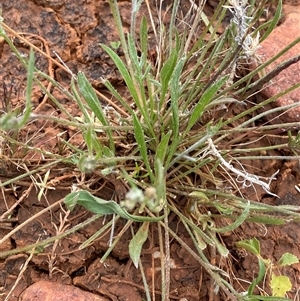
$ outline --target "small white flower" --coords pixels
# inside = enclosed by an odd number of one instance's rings
[[[234,7],[237,8],[241,7],[245,7],[246,5],[247,3],[248,5],[248,0],[228,0],[229,4],[230,4]]]
[[[144,194],[143,194],[142,190],[139,189],[135,187],[134,187],[130,189],[127,193],[125,197],[128,200],[133,201],[137,203],[139,203],[143,202],[144,198]]]
[[[249,35],[247,35],[246,39],[245,39],[243,47],[246,58],[255,59],[260,59],[260,57],[257,53],[259,48],[261,47],[259,43],[260,36],[259,31],[256,36],[256,37],[253,38]]]
[[[259,59],[259,56],[257,55],[257,51],[259,47],[259,40],[260,36],[259,33],[253,38],[249,32],[249,23],[253,18],[247,15],[248,13],[248,9],[250,6],[247,0],[228,0],[230,6],[223,6],[229,9],[232,15],[232,21],[236,26],[236,33],[235,40],[238,44],[242,46],[243,52],[242,58],[254,60]]]

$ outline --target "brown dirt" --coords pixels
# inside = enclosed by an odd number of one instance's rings
[[[5,22],[27,39],[54,58],[53,49],[75,74],[81,69],[98,89],[102,89],[100,78],[105,78],[122,87],[121,79],[108,55],[99,47],[99,43],[109,44],[118,40],[108,3],[104,1],[88,0],[3,0],[1,4]],[[82,250],[78,250],[79,245],[97,231],[110,217],[100,218],[79,231],[45,248],[32,257],[28,265],[9,300],[14,301],[31,284],[43,279],[66,284],[71,284],[112,300],[143,300],[145,294],[141,273],[133,266],[128,253],[128,243],[131,238],[131,232],[127,230],[103,264],[100,260],[107,250],[111,232],[105,233],[94,241],[90,246]],[[207,255],[230,274],[233,285],[242,292],[249,285],[242,280],[252,281],[257,271],[257,262],[251,254],[241,253],[235,246],[236,241],[255,237],[260,240],[262,257],[277,261],[283,253],[290,252],[300,258],[300,233],[298,224],[292,223],[279,227],[248,223],[231,233],[219,237],[230,250],[230,256],[226,259],[214,256],[213,250],[206,251]],[[62,165],[51,169],[47,192],[39,202],[37,194],[38,190],[28,178],[22,179],[12,185],[6,185],[2,190],[0,205],[0,216],[17,203],[10,219],[2,219],[0,225],[0,238],[43,209],[61,200],[70,190],[71,185],[80,181],[82,174],[77,170]],[[213,296],[214,284],[196,260],[176,242],[172,241],[170,245],[171,251],[171,291],[170,296],[172,300],[225,300],[222,293]],[[68,229],[93,215],[78,207],[68,215],[58,203],[52,208],[28,223],[15,233],[0,246],[0,252],[28,245],[55,235],[61,231],[59,227]],[[270,161],[244,162],[249,168],[248,172],[259,171],[261,175],[270,174],[279,169],[278,180],[273,183],[272,190],[280,196],[276,204],[299,204],[299,193],[294,187],[300,183],[299,162]],[[0,88],[0,95],[4,106],[23,107],[26,71],[5,43],[0,43],[0,80],[3,84]],[[157,224],[151,225],[150,236],[142,252],[142,261],[147,281],[158,301],[161,297],[161,281],[159,249],[157,237]],[[20,133],[20,140],[46,151],[59,148],[59,140],[56,136],[65,129],[50,122],[42,123],[34,121]],[[21,270],[29,255],[25,253],[11,256],[0,261],[0,300],[4,300],[6,295],[12,289]],[[36,63],[38,68],[51,75],[64,86],[69,86],[70,77],[65,71],[49,62],[42,55],[36,54]],[[35,88],[32,98],[35,111],[41,114],[62,114],[50,100],[46,100],[40,90]],[[1,163],[0,178],[2,184],[20,173],[11,159],[4,157]],[[296,296],[300,287],[300,265],[295,265],[282,271],[293,281],[293,290],[288,294],[292,299]],[[170,216],[170,228],[194,250],[193,244],[183,225]],[[255,192],[250,188],[242,191],[247,197],[267,203],[273,204],[276,199],[268,197],[259,189]],[[53,88],[48,87],[73,116],[79,116],[78,108],[71,103]],[[130,22],[129,12],[131,5],[130,1],[120,1],[125,30]],[[27,152],[22,162],[44,163],[42,154]],[[64,135],[80,146],[82,141],[74,130],[70,129]],[[101,191],[101,196],[108,199],[113,197],[117,183]],[[27,56],[30,49],[21,41],[17,39],[13,43]],[[106,180],[97,178],[96,184],[90,179],[91,186],[95,191],[105,184]],[[118,220],[113,228],[116,234],[125,224],[125,220]],[[13,159],[22,157],[21,148],[17,147],[12,155]],[[272,139],[282,139],[274,134],[266,143],[272,144]],[[46,171],[42,171],[39,175],[44,176]],[[36,181],[42,181],[36,176]]]

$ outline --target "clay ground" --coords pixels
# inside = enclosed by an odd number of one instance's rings
[[[99,43],[109,44],[118,40],[108,3],[104,1],[88,0],[1,0],[3,16],[6,23],[38,47],[52,54],[54,49],[73,72],[83,71],[90,80],[95,88],[103,89],[99,78],[104,77],[122,89],[122,81],[108,55],[99,47]],[[51,245],[32,257],[27,267],[9,299],[13,301],[30,285],[40,280],[45,279],[65,284],[72,284],[111,300],[141,300],[146,297],[140,271],[133,266],[128,254],[128,243],[131,238],[130,230],[124,233],[104,264],[100,264],[100,259],[107,250],[110,237],[109,231],[98,238],[88,247],[78,251],[78,246],[99,229],[109,218],[101,218],[77,232],[70,235],[58,244]],[[246,223],[233,232],[218,237],[230,251],[230,256],[223,260],[218,256],[214,257],[213,250],[207,250],[207,255],[230,274],[232,285],[241,291],[245,290],[257,273],[257,261],[253,255],[241,253],[235,246],[236,241],[255,237],[261,241],[261,255],[276,262],[284,252],[290,252],[300,258],[300,235],[299,224],[291,223],[281,226],[265,226],[254,223]],[[0,215],[5,214],[6,210],[18,202],[9,220],[0,222],[0,238],[41,210],[60,200],[70,191],[70,187],[82,176],[79,171],[67,166],[62,165],[52,168],[49,180],[55,189],[49,189],[44,197],[38,200],[38,190],[29,177],[19,180],[15,184],[3,187],[0,196]],[[225,300],[222,293],[213,296],[214,285],[199,263],[177,243],[172,241],[170,246],[172,263],[170,296],[172,300]],[[55,235],[64,227],[69,228],[85,220],[92,215],[78,206],[68,217],[62,206],[58,205],[30,222],[15,233],[0,246],[1,251],[15,249]],[[244,162],[249,168],[263,175],[267,166],[269,171],[279,170],[277,180],[273,182],[271,190],[281,198],[266,197],[263,191],[244,190],[244,194],[256,201],[269,203],[299,205],[300,193],[294,188],[300,183],[299,162],[269,160],[261,162]],[[26,73],[7,45],[3,43],[0,46],[0,94],[3,111],[9,94],[10,106],[18,106],[23,92]],[[150,238],[146,243],[141,257],[147,281],[153,289],[156,300],[160,300],[161,289],[160,258],[155,258],[154,253],[158,251],[157,228],[155,224],[151,226]],[[65,130],[50,122],[43,125],[35,121],[20,134],[24,142],[29,136],[31,145],[49,151],[59,147],[56,135]],[[10,256],[0,261],[0,300],[4,300],[13,287],[20,272],[29,255],[24,253]],[[37,67],[51,74],[58,82],[67,87],[70,81],[69,75],[58,67],[49,65],[46,59],[37,54],[36,59]],[[23,165],[16,167],[13,160],[1,158],[0,181],[4,183],[19,174],[26,171]],[[35,113],[60,115],[56,107],[50,100],[43,102],[43,97],[37,89],[33,95]],[[288,293],[290,298],[297,300],[300,286],[300,265],[294,265],[284,269],[283,273],[291,279],[294,288]],[[169,225],[186,243],[192,247],[191,239],[177,219],[171,216]],[[130,1],[120,1],[124,25],[129,26],[131,5]],[[34,165],[44,164],[42,156],[28,152],[24,160]],[[57,94],[57,98],[75,117],[78,113],[78,108]],[[102,191],[103,198],[110,199],[117,188],[111,185]],[[16,39],[15,44],[25,55],[29,53],[28,47]],[[269,137],[261,143],[273,144],[272,139],[285,139],[278,134]],[[125,220],[118,220],[115,226],[115,233],[125,225]],[[105,184],[104,179],[92,184],[95,190]],[[273,155],[281,155],[288,154],[288,150],[273,151]],[[76,133],[69,129],[65,136],[76,138]],[[23,156],[17,146],[14,152],[15,158]]]

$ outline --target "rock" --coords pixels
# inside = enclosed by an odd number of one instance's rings
[[[109,299],[84,291],[74,286],[68,285],[64,285],[57,283],[46,281],[40,281],[35,283],[26,289],[20,296],[19,301],[58,301],[56,300],[63,301],[109,301]]]
[[[261,56],[263,63],[276,55],[284,48],[296,39],[300,37],[300,6],[285,6],[284,8],[285,18],[283,23],[272,31],[272,33],[261,43],[261,47],[258,52],[259,56]],[[276,95],[281,92],[300,82],[300,62],[297,62],[280,73],[267,84],[262,92],[265,98],[269,98]],[[272,116],[267,115],[269,119],[276,118],[275,122],[285,123],[288,122],[296,122],[300,120],[300,88],[298,88],[279,98],[271,104],[273,107],[277,107],[295,103],[299,103],[299,106],[293,108],[288,110],[283,114],[280,114],[285,111],[278,112]],[[298,43],[278,59],[267,67],[265,71],[268,73],[280,64],[300,54],[300,43]],[[265,109],[269,109],[267,106]]]

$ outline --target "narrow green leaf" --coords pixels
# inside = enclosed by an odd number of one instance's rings
[[[126,110],[132,114],[133,111],[129,104],[123,98],[120,94],[111,83],[107,80],[106,79],[103,83],[107,89],[111,92],[112,96],[114,96],[121,104]]]
[[[123,78],[128,80],[129,78],[130,80],[130,75],[124,63],[118,55],[110,48],[104,44],[100,44],[101,47],[107,52],[114,62],[119,70]]]
[[[28,120],[30,116],[32,107],[31,100],[32,89],[34,77],[34,72],[35,66],[34,68],[35,59],[33,50],[30,47],[30,52],[29,56],[28,65],[24,64],[27,68],[27,73],[26,96],[25,111],[22,117],[17,117],[15,113],[12,111],[8,109],[6,113],[2,114],[1,112],[0,124],[0,128],[4,130],[17,131],[23,127],[26,123]],[[22,62],[25,63],[24,59]],[[1,9],[0,12],[1,14]]]
[[[92,86],[86,77],[83,72],[79,71],[77,76],[78,80],[78,84],[79,90],[90,108],[95,115],[100,121],[103,125],[109,125],[109,123],[106,118],[104,112],[103,112],[101,104]]]
[[[138,265],[141,253],[142,247],[145,241],[147,240],[148,236],[149,222],[144,222],[137,232],[131,240],[129,244],[129,254],[136,268],[138,268]]]
[[[134,75],[137,77],[135,78],[140,78],[141,76],[141,70],[139,62],[139,58],[137,53],[137,49],[133,39],[131,35],[129,33],[127,38],[128,40],[128,48],[131,61],[131,62],[134,66],[134,70],[138,73]]]
[[[202,250],[205,250],[207,246],[207,245],[199,234],[199,232],[198,234],[195,230],[194,233],[197,243],[198,247]]]
[[[268,216],[254,216],[252,217],[247,219],[247,221],[272,225],[281,225],[286,224],[287,221],[285,219],[281,218],[274,217]]]
[[[250,252],[256,256],[258,256],[260,253],[260,242],[255,238],[248,240],[243,240],[236,243],[236,246],[242,248],[243,248]]]
[[[215,232],[213,232],[209,230],[206,231],[210,234],[210,236],[211,238],[214,243],[215,246],[219,253],[222,257],[227,257],[229,253],[229,251],[225,246],[221,244],[218,238],[216,238],[216,236]]]
[[[166,154],[168,150],[168,146],[169,142],[172,132],[171,129],[168,133],[163,136],[157,148],[155,156],[155,162],[157,162],[157,160],[160,160],[161,164],[164,165],[164,162]]]
[[[270,23],[267,26],[267,30],[265,31],[261,30],[264,28],[261,28],[266,26],[262,26],[267,24],[264,24],[258,28],[257,27],[257,32],[264,32],[264,34],[260,40],[261,43],[265,38],[269,36],[269,35],[273,30],[276,26],[278,22],[282,16],[282,0],[279,0],[276,6],[276,10],[274,15],[272,19],[268,22],[266,23]]]
[[[68,209],[68,210],[72,210],[77,204],[82,206],[88,210],[101,216],[106,215],[116,214],[125,219],[134,221],[139,222],[146,222],[144,221],[152,222],[156,222],[163,219],[163,216],[159,217],[152,217],[132,215],[130,214],[116,202],[112,200],[105,200],[94,196],[87,191],[83,190],[78,190],[80,191],[73,192],[66,196],[64,201]]]
[[[118,55],[111,49],[107,46],[103,44],[100,44],[102,48],[106,51],[114,62],[119,71],[127,86],[133,99],[143,115],[144,117],[144,111],[142,107],[141,106],[139,96],[138,94],[132,78],[127,68],[124,63]]]
[[[261,282],[264,278],[266,273],[266,267],[265,262],[262,258],[258,257],[258,261],[259,267],[258,275],[256,279],[257,284]]]
[[[31,98],[33,82],[34,74],[34,66],[35,60],[34,53],[32,48],[30,48],[29,61],[28,60],[27,78],[26,97],[26,101],[25,112],[20,123],[19,128],[21,128],[27,121],[31,113],[32,104],[31,103]]]
[[[250,206],[250,202],[249,200],[244,210],[240,216],[231,224],[225,227],[221,228],[210,228],[212,231],[220,233],[224,233],[230,231],[232,231],[242,224],[247,218],[248,214],[249,216]]]
[[[194,191],[190,193],[189,196],[193,198],[195,198],[200,201],[202,202],[200,203],[208,203],[209,201],[209,199],[205,193],[198,191]]]
[[[89,154],[94,154],[94,152],[96,152],[98,156],[102,156],[102,148],[98,138],[97,140],[97,137],[95,137],[95,132],[94,130],[90,125],[84,133],[84,138]]]
[[[160,74],[161,76],[161,83],[162,87],[161,92],[160,105],[162,105],[165,101],[165,97],[169,84],[171,77],[175,68],[178,54],[176,49],[174,49],[171,54],[169,58],[168,58],[163,66],[162,66]]]
[[[171,129],[172,127],[173,137],[172,142],[169,148],[168,156],[166,162],[166,167],[172,159],[175,153],[178,148],[178,144],[180,140],[179,131],[179,107],[178,102],[180,90],[179,83],[179,78],[178,81],[174,78],[174,80],[172,80],[171,87],[171,104],[172,120]],[[176,80],[177,81],[177,85],[175,85]],[[185,137],[181,137],[182,140]]]
[[[144,78],[143,71],[144,65],[142,65],[146,62],[145,58],[145,54],[144,56],[143,53],[141,57],[138,56],[137,49],[136,45],[131,35],[128,34],[128,48],[131,61],[130,63],[131,71],[131,76],[135,86],[135,90],[139,91],[138,96],[139,94],[137,106],[140,110],[146,121],[148,121],[147,115],[145,115],[148,111],[143,109],[147,107],[146,100],[146,96]]]
[[[145,16],[143,16],[142,19],[140,27],[140,40],[141,50],[142,54],[143,54],[147,55],[148,49],[148,31],[147,20]]]
[[[260,296],[252,295],[248,295],[246,299],[244,300],[251,301],[291,301],[291,299],[285,298],[276,297],[268,296]]]
[[[30,49],[30,53],[28,62],[26,65],[25,60],[21,60],[27,69],[27,78],[26,93],[26,97],[25,112],[21,117],[17,117],[15,112],[9,109],[5,112],[1,113],[0,122],[0,126],[1,130],[8,131],[6,130],[13,131],[17,131],[23,127],[29,119],[31,112],[32,107],[31,102],[31,97],[34,75],[34,53],[32,49]],[[19,59],[20,54],[15,52]],[[4,34],[4,38],[6,38],[10,41]],[[1,14],[1,9],[0,12]]]
[[[134,129],[134,133],[135,139],[138,145],[139,150],[144,161],[148,172],[153,181],[154,180],[153,173],[152,169],[149,162],[147,150],[147,145],[146,145],[144,132],[140,122],[137,117],[136,114],[133,114]]]
[[[172,142],[169,148],[168,155],[168,156],[165,162],[166,162],[165,164],[167,171],[170,167],[170,161],[174,161],[174,155],[176,154],[176,150],[178,150],[178,146],[181,141],[182,141],[181,138],[183,138],[179,135],[175,136],[173,133]]]
[[[283,266],[291,265],[297,263],[299,263],[299,259],[294,254],[288,253],[284,253],[280,259],[279,258],[278,265]]]
[[[180,78],[181,78],[183,68],[186,61],[186,57],[182,57],[179,61],[176,66],[174,72],[172,76],[170,85],[171,91],[171,99],[172,121],[172,125],[173,137],[172,142],[169,148],[169,153],[166,162],[166,167],[172,159],[175,153],[178,148],[178,144],[181,142],[179,141],[185,137],[179,137],[179,122],[180,124],[179,117],[179,108],[178,99],[180,98],[181,88]]]
[[[115,50],[116,50],[120,47],[121,43],[120,41],[114,41],[110,43],[110,46]]]
[[[221,205],[217,203],[215,203],[213,204],[216,209],[222,214],[229,216],[229,214],[231,219],[233,216],[234,209],[226,205]]]
[[[104,147],[101,149],[103,151],[103,155],[106,157],[110,158],[114,156],[114,155],[111,149],[106,146],[102,146]],[[114,164],[116,163],[112,160],[113,161],[109,162],[109,165]]]
[[[248,294],[251,295],[252,295],[254,290],[256,286],[257,285],[263,280],[266,272],[266,268],[263,259],[262,259],[258,257],[259,269],[259,270],[257,278],[254,279],[248,289]]]
[[[164,206],[166,203],[166,188],[165,173],[165,169],[162,163],[158,158],[155,163],[156,172],[155,173],[155,185],[157,197],[156,199],[155,206],[153,209],[153,211],[159,211],[166,206]]]
[[[109,123],[102,109],[102,106],[92,86],[88,80],[82,72],[78,72],[77,79],[78,77],[78,84],[79,90],[90,108],[92,111],[102,124],[107,126],[110,124]],[[112,131],[108,128],[107,132],[110,142],[110,147],[113,151],[113,153],[115,148],[114,146],[114,142],[112,134]]]
[[[175,103],[173,104],[178,103],[178,99],[180,95],[181,91],[181,84],[180,80],[182,75],[183,69],[184,66],[186,61],[186,57],[182,57],[178,62],[175,68],[170,81],[171,93],[171,101],[172,101]],[[177,106],[174,108],[178,108],[178,104]]]
[[[71,90],[73,98],[75,99],[77,104],[79,107],[81,114],[82,112],[83,117],[84,118],[82,118],[85,123],[89,123],[93,120],[92,119],[88,111],[87,110],[86,104],[82,102],[82,96],[77,89],[78,85],[77,79],[76,79],[72,77],[71,82]],[[76,86],[75,84],[76,82]]]
[[[219,90],[225,82],[227,80],[227,76],[226,76],[222,78],[217,82],[211,86],[205,91],[200,99],[193,109],[191,116],[189,120],[188,125],[185,131],[185,136],[200,118],[204,112],[206,107],[212,100],[214,96]]]

